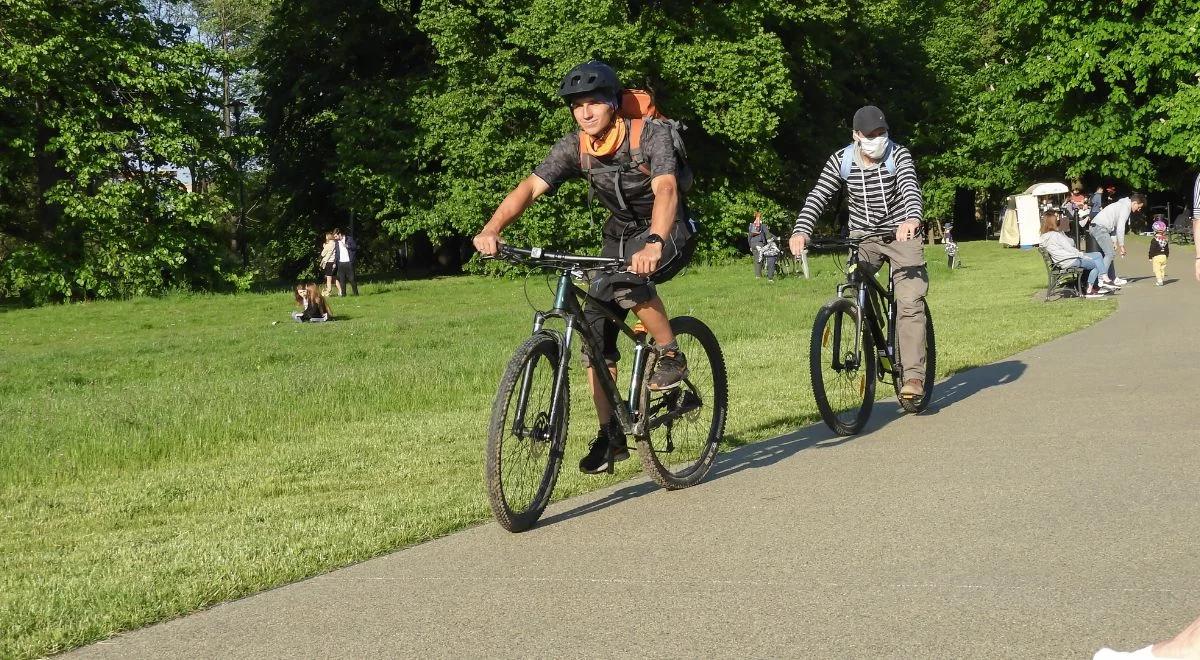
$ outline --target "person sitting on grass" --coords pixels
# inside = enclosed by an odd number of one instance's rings
[[[1051,210],[1042,214],[1040,246],[1048,253],[1054,265],[1065,267],[1081,266],[1088,271],[1085,293],[1085,298],[1101,298],[1103,294],[1116,289],[1116,287],[1099,281],[1101,273],[1104,268],[1104,258],[1100,252],[1084,253],[1079,250],[1071,239],[1060,230],[1060,217],[1058,212]]]
[[[296,285],[294,292],[294,299],[301,311],[292,313],[292,318],[298,322],[324,322],[332,319],[332,315],[325,298],[321,293],[316,283],[312,282],[304,282]]]

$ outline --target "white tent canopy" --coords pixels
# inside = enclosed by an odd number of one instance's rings
[[[1009,196],[1006,201],[1007,209],[1001,226],[1000,243],[1015,247],[1030,247],[1039,243],[1040,237],[1040,205],[1039,198],[1051,195],[1059,195],[1068,193],[1069,189],[1065,184],[1058,182],[1042,182],[1030,186],[1023,193]]]
[[[1057,194],[1064,194],[1069,192],[1068,188],[1065,184],[1057,182],[1046,182],[1035,184],[1029,187],[1023,194],[1037,196]]]

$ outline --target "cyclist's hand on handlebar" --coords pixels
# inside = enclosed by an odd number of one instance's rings
[[[793,234],[789,239],[789,248],[794,256],[799,257],[805,249],[807,244],[807,237],[803,234]]]
[[[909,219],[897,226],[896,233],[896,241],[906,241],[915,237],[920,229],[920,221],[913,219]]]
[[[654,272],[657,268],[661,259],[662,249],[661,243],[648,243],[644,248],[633,255],[631,262],[631,269],[634,274],[641,276],[647,276]]]
[[[497,254],[499,250],[500,238],[498,233],[489,231],[484,231],[473,237],[473,244],[477,251],[486,256],[493,257]]]

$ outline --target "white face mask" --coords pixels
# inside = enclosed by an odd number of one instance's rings
[[[876,160],[882,158],[886,151],[889,141],[887,134],[872,138],[859,138],[859,144],[862,152],[869,157]]]

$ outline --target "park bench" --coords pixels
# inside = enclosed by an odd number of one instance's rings
[[[1192,224],[1190,214],[1185,212],[1178,215],[1169,229],[1168,238],[1168,243],[1185,245],[1193,243]]]
[[[1083,289],[1085,270],[1082,266],[1066,266],[1061,263],[1056,263],[1045,249],[1039,246],[1038,250],[1042,257],[1047,270],[1048,281],[1045,300],[1050,300],[1057,290],[1062,292],[1071,291],[1078,297],[1083,296]]]

